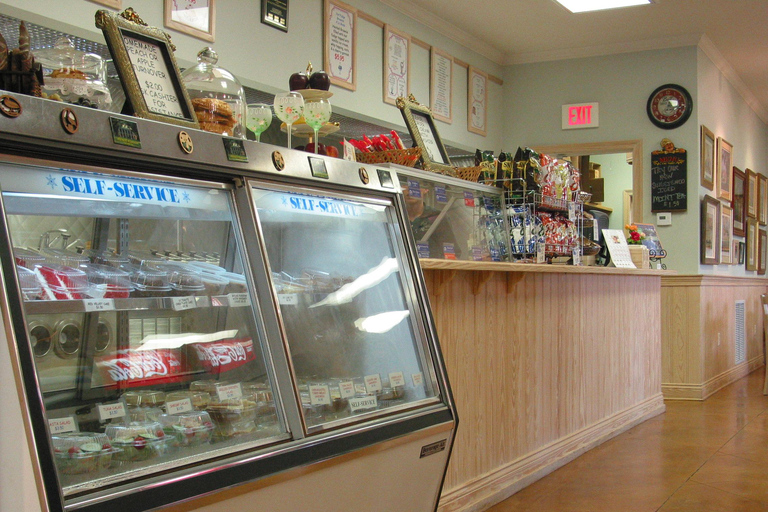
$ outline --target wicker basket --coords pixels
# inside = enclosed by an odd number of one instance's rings
[[[381,163],[391,163],[409,167],[413,167],[419,160],[421,156],[421,149],[417,147],[401,150],[390,150],[375,152],[364,153],[360,152],[355,153],[357,162],[372,164]]]
[[[461,179],[472,182],[477,183],[482,170],[482,166],[475,166],[471,167],[455,167],[456,176]]]

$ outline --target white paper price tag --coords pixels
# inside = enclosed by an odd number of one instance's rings
[[[113,311],[115,308],[113,299],[84,299],[83,302],[85,311],[89,312]]]
[[[343,142],[343,159],[354,162],[356,161],[355,149],[354,146],[345,139]]]
[[[192,411],[194,410],[191,399],[190,398],[180,399],[181,400],[170,401],[166,402],[166,409],[168,414],[179,414]]]
[[[327,385],[309,385],[310,405],[331,405],[330,389]]]
[[[355,387],[354,382],[350,381],[343,381],[339,382],[339,386],[340,394],[341,398],[347,398],[354,397],[355,393]]]
[[[364,376],[364,380],[367,393],[371,393],[382,390],[382,386],[381,379],[379,374],[372,375]]]
[[[414,373],[416,374],[412,374],[412,381],[414,386],[417,387],[423,385],[424,382],[422,373]]]
[[[298,305],[298,294],[278,294],[278,300],[280,305],[293,306]]]
[[[543,243],[538,243],[537,246],[537,263],[542,264],[546,262],[545,251],[545,244]]]
[[[250,297],[248,293],[231,293],[227,295],[229,307],[245,307],[251,305]]]
[[[575,248],[572,250],[573,260],[573,265],[578,266],[576,265],[581,265],[581,252],[579,248]]]
[[[172,297],[172,306],[173,310],[178,311],[193,309],[197,307],[195,297],[191,296],[184,297]]]
[[[116,403],[108,404],[98,406],[98,412],[99,418],[101,422],[111,419],[121,418],[126,416],[126,412],[124,404],[121,402]]]
[[[243,395],[242,388],[239,382],[234,384],[226,385],[220,385],[216,387],[216,391],[219,399],[221,401],[232,399],[240,399]]]
[[[68,417],[49,419],[48,421],[50,433],[53,435],[73,432],[77,432],[78,430],[77,422],[73,416],[68,416]]]
[[[391,372],[389,374],[390,386],[394,388],[395,387],[400,387],[405,386],[405,380],[403,372]]]
[[[354,389],[356,394],[365,394],[367,393],[366,388],[364,383],[358,383],[354,384]]]
[[[365,396],[367,397],[354,398],[350,398],[348,401],[350,408],[351,412],[354,413],[362,410],[375,409],[378,405],[376,396]]]

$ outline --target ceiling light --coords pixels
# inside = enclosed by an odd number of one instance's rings
[[[639,5],[650,4],[652,0],[555,0],[573,13],[577,13],[617,8]]]

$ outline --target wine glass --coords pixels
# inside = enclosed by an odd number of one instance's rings
[[[292,125],[302,117],[304,109],[304,101],[303,97],[300,93],[293,91],[276,94],[274,100],[274,110],[277,117],[287,125],[287,134],[288,148],[292,148],[291,141]]]
[[[321,98],[320,99],[306,103],[304,107],[304,113],[306,124],[314,130],[314,148],[316,154],[318,151],[318,133],[321,127],[330,120],[332,110],[330,102],[327,99]]]
[[[246,127],[253,132],[254,132],[257,142],[260,142],[260,135],[270,127],[272,120],[272,108],[270,105],[261,103],[247,105]]]

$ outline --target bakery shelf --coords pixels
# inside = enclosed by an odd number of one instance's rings
[[[129,311],[152,310],[171,310],[194,309],[217,307],[234,307],[251,305],[247,294],[228,294],[230,295],[175,297],[140,298],[129,298],[113,299],[114,307],[105,308],[100,311]],[[98,312],[94,310],[89,310],[87,305],[92,299],[80,299],[76,300],[30,301],[25,302],[26,312],[31,315],[46,314],[75,313]],[[187,299],[193,299],[194,305],[188,304]]]

